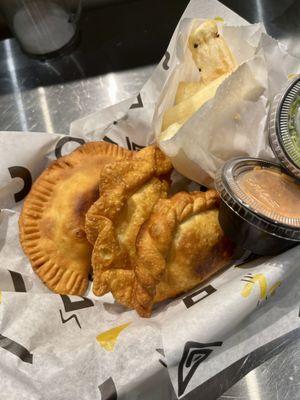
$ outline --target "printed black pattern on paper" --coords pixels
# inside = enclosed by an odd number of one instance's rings
[[[164,70],[168,70],[169,69],[169,65],[168,65],[170,58],[170,53],[167,51],[166,51],[164,60],[162,64],[162,66]]]
[[[116,388],[113,380],[111,377],[98,386],[98,388],[101,394],[101,400],[117,400],[117,397],[118,399]]]
[[[133,151],[138,151],[144,148],[146,147],[142,145],[139,145],[133,141],[131,142],[129,137],[127,136],[125,137],[128,150]],[[109,143],[118,145],[118,143],[114,141],[107,136],[104,136],[103,141],[105,141]]]
[[[22,189],[18,192],[14,194],[14,198],[16,203],[19,202],[25,198],[29,192],[31,188],[32,184],[32,179],[30,171],[26,168],[21,166],[14,166],[8,168],[10,174],[13,179],[16,178],[20,178],[23,180],[24,184]]]
[[[145,146],[139,145],[133,142],[132,143],[132,150],[134,151],[138,151],[143,149],[144,147],[145,149]]]
[[[189,308],[215,292],[216,292],[216,289],[211,285],[209,285],[205,287],[200,289],[193,293],[186,296],[183,300],[184,303],[187,308]],[[200,297],[197,297],[202,293],[204,294]]]
[[[8,351],[16,356],[23,361],[23,362],[32,364],[33,362],[33,356],[25,347],[18,343],[0,334],[0,347]]]
[[[64,306],[66,312],[74,311],[94,306],[94,305],[93,301],[87,298],[79,296],[75,296],[78,297],[80,297],[81,300],[75,300],[71,299],[68,295],[61,295],[61,296]]]
[[[93,301],[87,298],[78,296],[82,300],[74,300],[73,302],[73,299],[66,295],[61,295],[65,310],[66,313],[70,312],[94,306],[94,305]],[[59,310],[62,323],[64,324],[71,320],[74,320],[77,324],[80,329],[81,329],[81,325],[79,321],[78,317],[74,312],[71,316],[65,317],[63,315],[62,310]]]
[[[72,314],[69,318],[64,319],[63,315],[61,310],[59,310],[62,323],[64,324],[69,321],[74,319],[81,330],[81,326],[80,323],[76,314]]]
[[[178,367],[178,396],[183,395],[187,387],[187,386],[198,367],[211,353],[214,349],[210,347],[222,346],[222,342],[205,343],[201,343],[190,341],[185,344],[183,354]]]
[[[126,140],[127,146],[130,151],[138,151],[144,148],[145,148],[145,146],[139,145],[132,141],[133,142],[131,142],[129,137],[127,136],[126,135]]]
[[[132,104],[130,107],[130,109],[143,108],[143,104],[141,96],[141,94],[138,94],[137,98],[137,102]]]
[[[75,142],[80,144],[81,145],[85,144],[85,140],[81,138],[72,137],[68,136],[65,136],[58,141],[55,148],[55,155],[57,159],[61,157],[62,157],[62,149],[64,145],[68,142]]]
[[[15,292],[26,292],[26,290],[25,283],[21,274],[19,273],[14,271],[8,270],[9,274],[10,273],[13,283]]]
[[[165,357],[165,354],[163,349],[162,348],[159,348],[155,350],[164,357]],[[166,368],[167,368],[167,366],[166,362],[161,359],[158,360],[161,365]]]
[[[103,138],[103,142],[104,140],[105,142],[117,145],[117,143],[113,141],[113,140],[106,136],[104,136]]]

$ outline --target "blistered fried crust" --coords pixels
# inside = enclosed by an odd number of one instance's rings
[[[102,223],[103,218],[107,218],[115,222],[123,209],[126,205],[127,200],[147,182],[154,178],[163,177],[168,175],[172,169],[172,165],[168,158],[155,146],[149,146],[138,152],[133,155],[132,159],[119,162],[112,163],[104,168],[100,174],[99,189],[101,195],[99,199],[91,206],[86,215],[86,219],[85,228],[87,237],[91,244],[94,244],[98,236],[99,229],[98,225]]]
[[[180,192],[168,199],[160,200],[154,208],[150,217],[142,227],[136,240],[137,253],[134,279],[132,279],[132,306],[142,316],[146,317],[150,316],[153,304],[175,296],[191,289],[226,265],[232,253],[232,246],[224,236],[218,222],[218,213],[219,197],[215,191],[211,190],[205,193],[199,192],[190,193]]]
[[[118,146],[104,142],[90,142],[78,148],[70,154],[55,161],[45,170],[35,182],[25,201],[19,222],[20,234],[20,241],[24,251],[30,260],[34,270],[49,289],[61,294],[74,294],[83,295],[88,285],[88,275],[91,264],[92,247],[88,241],[84,230],[85,214],[89,207],[99,196],[98,186],[100,172],[106,164],[116,160],[131,157],[132,153]]]
[[[91,243],[95,243],[92,258],[93,271],[94,275],[93,292],[97,295],[102,295],[110,290],[120,304],[131,306],[131,289],[134,278],[134,269],[136,253],[135,241],[140,227],[149,216],[154,205],[159,199],[167,196],[169,185],[169,177],[172,167],[171,163],[158,148],[152,146],[144,149],[133,156],[131,160],[112,163],[104,168],[101,174],[99,188],[101,194],[99,200],[91,207],[86,216],[86,232]]]
[[[207,84],[216,79],[222,75],[230,73],[236,68],[237,64],[235,59],[232,53],[224,39],[218,32],[218,28],[216,22],[213,20],[207,20],[198,27],[189,37],[189,47],[192,53],[193,58],[201,74],[201,82]]]

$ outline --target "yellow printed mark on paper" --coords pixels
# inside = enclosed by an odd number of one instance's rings
[[[111,329],[100,334],[96,337],[97,340],[100,345],[107,351],[114,351],[114,348],[116,344],[118,337],[123,330],[128,327],[128,325],[132,322],[129,322]]]
[[[247,283],[244,287],[241,293],[244,298],[248,297],[252,291],[255,284],[258,283],[260,288],[260,298],[262,299],[266,298],[267,294],[267,281],[264,275],[262,274],[255,274],[254,276],[250,278],[252,282]]]
[[[277,288],[281,285],[282,281],[278,280],[280,281],[278,281],[270,288],[269,293],[272,295],[274,295],[276,291]]]
[[[217,16],[213,19],[216,21],[220,22],[224,22],[224,19],[222,17],[218,16]]]
[[[287,78],[288,76],[288,80],[291,80],[297,77],[298,75],[299,77],[299,74],[292,73],[288,74]]]

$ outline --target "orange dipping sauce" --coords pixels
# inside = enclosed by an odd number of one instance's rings
[[[300,219],[300,184],[294,179],[288,175],[274,168],[269,168],[255,167],[255,168],[240,174],[237,179],[237,184],[247,197],[252,200],[251,206],[256,211],[264,215],[276,215],[281,216],[280,220],[282,221],[282,217],[288,219]],[[290,225],[299,225],[291,221],[287,221]]]

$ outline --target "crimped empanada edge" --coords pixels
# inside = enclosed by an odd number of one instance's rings
[[[131,152],[116,145],[105,142],[90,142],[81,146],[70,154],[52,162],[48,167],[36,180],[30,192],[25,200],[22,212],[19,219],[20,239],[24,252],[28,257],[34,270],[50,290],[60,294],[75,294],[80,295],[84,294],[88,285],[88,275],[82,274],[77,271],[71,271],[58,265],[51,258],[39,245],[41,237],[38,227],[38,223],[42,218],[44,210],[48,202],[51,198],[54,188],[59,181],[56,176],[55,181],[50,177],[56,173],[60,176],[60,171],[62,172],[74,167],[87,155],[96,155],[103,154],[117,158],[127,157]]]

